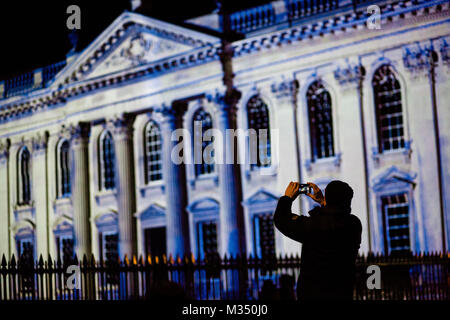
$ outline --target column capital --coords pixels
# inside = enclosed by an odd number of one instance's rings
[[[438,55],[434,49],[432,43],[426,43],[424,44],[417,44],[403,47],[403,63],[405,68],[410,72],[411,78],[418,79],[422,77],[427,76],[431,70],[431,68],[435,66],[438,59]]]
[[[131,139],[133,134],[133,126],[135,118],[135,115],[131,114],[125,113],[120,116],[116,115],[111,118],[107,119],[107,125],[106,123],[107,128],[111,130],[114,137],[120,139]]]
[[[4,139],[0,140],[0,163],[8,159],[9,155],[9,153],[10,143],[8,139]]]
[[[63,123],[57,132],[56,135],[58,140],[63,139],[70,140],[72,137],[71,129],[70,125],[69,127],[64,124]]]
[[[165,123],[175,121],[177,114],[177,112],[169,105],[165,103],[164,103],[161,105],[153,108],[153,112],[154,112],[158,113],[162,115],[162,123]]]
[[[338,66],[334,73],[334,77],[343,88],[351,88],[358,87],[364,78],[365,74],[365,68],[359,63],[352,64],[347,62],[346,66]]]
[[[89,140],[90,134],[90,130],[91,128],[90,123],[84,122],[80,122],[76,124],[71,124],[69,128],[67,128],[67,129],[70,134],[71,139],[74,144],[76,145],[82,142],[86,142]]]
[[[48,139],[49,136],[47,131],[43,133],[39,132],[34,136],[32,138],[32,151],[33,155],[39,155],[46,151]]]
[[[228,91],[216,89],[214,92],[210,92],[206,94],[206,98],[208,102],[216,104],[219,108],[219,111],[225,112],[229,112],[235,114],[237,110],[236,106],[238,102],[242,96],[241,92],[238,89],[234,88]]]
[[[297,79],[291,78],[287,79],[283,77],[277,81],[274,81],[271,85],[271,90],[277,99],[282,99],[289,98],[293,100],[295,99],[295,96],[298,92],[299,87],[299,83]]]
[[[450,46],[448,42],[450,42],[450,37],[448,38],[441,38],[440,45],[440,49],[439,49],[442,62],[449,67],[450,67]]]

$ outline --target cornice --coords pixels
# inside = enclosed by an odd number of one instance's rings
[[[0,123],[8,121],[37,112],[45,110],[50,107],[64,104],[67,100],[79,97],[88,93],[105,88],[128,83],[138,80],[157,76],[182,69],[200,65],[220,59],[221,52],[220,43],[209,46],[195,49],[190,52],[140,66],[113,74],[109,74],[98,78],[83,80],[78,80],[77,73],[72,73],[74,83],[69,79],[64,79],[66,83],[52,89],[46,88],[41,96],[35,95],[17,99],[12,103],[0,106]],[[320,38],[327,34],[336,35],[357,29],[364,28],[370,14],[365,11],[359,11],[330,18],[326,18],[321,21],[311,22],[281,30],[272,33],[241,40],[233,43],[233,58],[265,50],[275,50],[284,45],[290,45],[308,39]],[[385,25],[395,20],[408,18],[412,16],[420,16],[433,12],[440,12],[449,10],[450,2],[442,0],[436,0],[415,4],[411,1],[399,1],[393,4],[385,4],[381,9],[381,26]],[[132,26],[144,27],[140,24],[128,21],[123,23],[123,29],[118,29],[115,35],[111,36],[107,43],[118,41],[118,37],[123,36],[126,29]],[[87,60],[91,65],[96,61],[95,54],[102,54],[94,52],[93,58]],[[88,72],[90,64],[86,64],[84,72]],[[105,44],[102,50],[107,50],[109,45]],[[440,51],[447,53],[447,46],[443,45],[445,51]]]

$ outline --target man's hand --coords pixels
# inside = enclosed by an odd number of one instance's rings
[[[292,180],[287,187],[285,192],[285,196],[287,196],[291,198],[293,200],[297,199],[296,198],[299,194],[300,184],[296,182],[292,182]]]
[[[319,187],[315,184],[311,182],[307,182],[308,185],[312,188],[314,193],[313,194],[309,193],[307,193],[305,194],[314,200],[314,201],[318,202],[321,206],[325,206],[326,204],[325,199],[322,192]]]

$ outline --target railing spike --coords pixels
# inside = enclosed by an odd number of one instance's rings
[[[43,259],[42,254],[40,254],[39,261],[38,263],[39,267],[43,267],[44,266],[44,262]]]
[[[7,263],[6,258],[4,253],[2,256],[2,260],[1,265],[3,268],[7,267]]]
[[[17,263],[16,262],[15,254],[12,254],[12,257],[10,263],[11,267],[14,267],[12,268],[16,267]]]

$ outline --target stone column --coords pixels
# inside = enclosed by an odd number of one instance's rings
[[[290,181],[297,181],[304,183],[301,172],[301,159],[298,128],[297,106],[298,82],[294,79],[287,79],[283,78],[279,81],[275,82],[271,85],[271,90],[276,99],[276,105],[277,121],[271,129],[278,129],[278,146],[274,146],[279,149],[278,163],[273,163],[277,170],[277,190],[283,193]],[[281,239],[283,246],[276,245],[285,253],[299,253],[299,243],[283,236],[277,236],[276,240]],[[302,197],[298,197],[294,203],[301,214],[306,214],[303,210]],[[276,229],[276,233],[280,232]]]
[[[75,251],[80,261],[85,254],[90,257],[92,250],[91,242],[90,209],[90,192],[88,147],[90,132],[90,124],[81,122],[71,127],[71,183],[74,229],[74,237]]]
[[[435,67],[437,59],[432,43],[427,42],[404,47],[403,56],[403,67],[408,70],[408,85],[406,93],[412,103],[408,110],[411,114],[410,118],[410,132],[414,134],[412,138],[412,162],[419,174],[417,186],[414,190],[416,199],[420,197],[423,221],[421,221],[424,230],[426,243],[421,244],[420,250],[446,250],[444,201],[442,177],[442,166],[440,144],[439,116],[436,104]]]
[[[113,133],[116,161],[116,184],[118,208],[119,240],[119,255],[122,260],[126,254],[130,261],[137,251],[136,230],[136,220],[134,215],[136,211],[135,180],[133,154],[133,128],[134,116],[126,114],[120,117],[116,117],[107,123]]]
[[[174,104],[171,108],[164,106],[158,110],[163,116],[163,120],[161,123],[161,129],[163,148],[162,147],[163,169],[163,179],[165,183],[166,211],[166,216],[167,254],[174,256],[183,256],[190,253],[188,215],[186,210],[187,202],[186,175],[184,163],[176,163],[172,157],[172,152],[179,142],[171,139],[173,133],[176,129],[181,128],[181,115],[183,110],[181,105]]]
[[[48,133],[39,133],[32,138],[32,185],[33,199],[36,212],[35,211],[36,227],[36,258],[39,259],[39,257],[42,253],[43,258],[47,258],[49,253],[48,248],[49,237],[48,222],[48,212],[47,203],[48,192],[47,169],[47,149]]]
[[[366,141],[366,128],[363,101],[363,95],[362,84],[365,73],[363,66],[357,61],[353,63],[348,62],[337,68],[334,72],[334,78],[339,84],[339,90],[338,103],[340,107],[336,110],[340,128],[349,128],[354,127],[354,130],[342,130],[340,135],[342,150],[342,160],[341,164],[343,180],[347,182],[355,190],[361,190],[355,193],[352,202],[352,211],[360,218],[363,228],[361,251],[365,252],[373,250],[371,233],[374,227],[371,222],[370,189],[370,171]]]
[[[450,108],[448,107],[448,103],[450,95],[450,37],[447,37],[436,40],[435,49],[439,48],[439,63],[435,66],[436,94],[436,101],[440,133],[440,137],[450,137]],[[450,170],[447,169],[443,171],[442,183],[443,182],[444,207],[446,230],[446,237],[447,243],[446,247],[448,252],[450,245]],[[440,139],[441,147],[441,161],[444,165],[450,163],[450,139]]]
[[[238,162],[238,142],[236,138],[233,142],[234,135],[227,131],[236,129],[236,114],[237,110],[236,105],[241,96],[240,92],[236,90],[232,90],[226,95],[216,94],[213,99],[218,108],[217,119],[217,126],[223,137],[223,149],[217,153],[222,155],[220,161],[216,165],[219,177],[220,207],[220,225],[221,255],[246,255],[244,224],[242,201],[242,190],[240,164]]]
[[[8,172],[9,150],[9,143],[6,139],[0,140],[0,221],[2,222],[0,226],[0,260],[4,253],[7,260],[10,256],[10,240],[9,229],[10,225],[9,212],[9,200],[8,198],[9,192],[8,188],[9,184]]]

